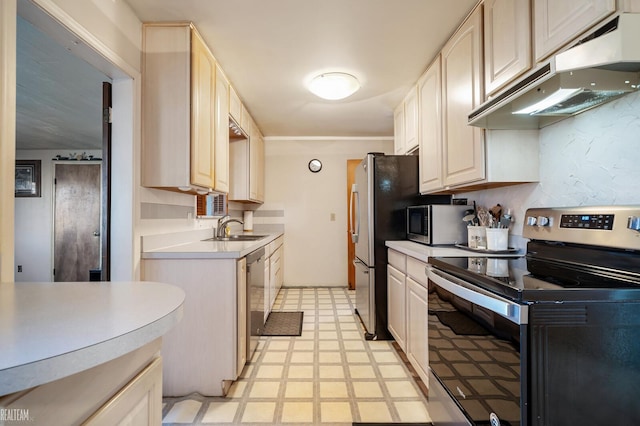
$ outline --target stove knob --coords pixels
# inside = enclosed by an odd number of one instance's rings
[[[536,218],[531,216],[527,217],[526,225],[530,226],[534,226],[536,223]]]
[[[640,217],[634,216],[630,216],[628,219],[627,228],[631,230],[634,230],[640,232]]]
[[[549,224],[549,218],[547,217],[542,216],[538,216],[537,221],[537,225],[540,227],[548,226]]]

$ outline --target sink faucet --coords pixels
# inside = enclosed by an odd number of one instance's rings
[[[225,215],[218,220],[217,237],[221,238],[225,237],[226,231],[229,223],[234,222],[236,222],[240,224],[244,223],[240,220],[232,218],[228,215]]]

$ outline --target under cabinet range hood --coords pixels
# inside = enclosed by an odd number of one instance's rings
[[[560,53],[527,74],[501,93],[481,105],[469,115],[468,125],[490,129],[532,129],[541,128],[640,89],[640,14],[620,14],[596,30],[573,47]]]

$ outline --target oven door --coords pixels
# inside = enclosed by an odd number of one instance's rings
[[[429,412],[434,425],[522,425],[526,416],[523,395],[525,372],[522,367],[521,352],[526,355],[525,347],[527,328],[527,307],[495,295],[429,265],[427,272],[429,279],[429,317],[428,338],[430,369],[429,384]]]

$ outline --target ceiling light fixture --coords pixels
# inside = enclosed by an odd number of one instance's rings
[[[311,92],[317,96],[329,100],[336,100],[343,99],[353,94],[360,88],[360,84],[356,78],[350,74],[339,72],[330,72],[321,74],[312,79],[308,87]]]

